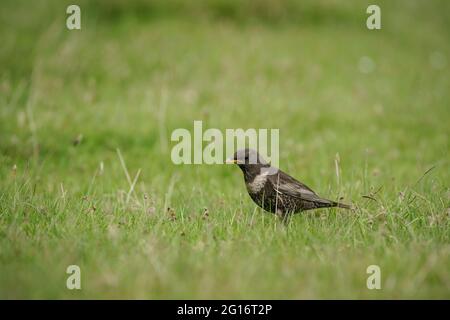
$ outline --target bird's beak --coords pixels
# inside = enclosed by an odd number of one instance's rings
[[[236,164],[239,162],[235,159],[229,158],[230,159],[226,159],[226,164]]]

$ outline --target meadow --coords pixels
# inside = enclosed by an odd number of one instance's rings
[[[68,1],[0,1],[0,283],[0,298],[5,299],[231,298],[246,299],[371,299],[450,298],[450,124],[450,3],[446,1],[376,1],[382,11],[382,30],[366,29],[368,1],[239,1],[235,0],[167,1],[80,1],[82,30],[66,29]],[[201,120],[207,128],[276,128],[280,130],[280,167],[325,197],[354,204],[353,211],[328,209],[297,214],[287,225],[255,206],[247,194],[240,169],[229,165],[174,165],[171,160],[171,133],[178,128],[192,129],[194,120]],[[67,266],[78,265],[81,270],[81,290],[66,289]],[[366,285],[368,265],[381,267],[381,290],[369,290]]]

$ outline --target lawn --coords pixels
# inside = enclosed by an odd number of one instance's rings
[[[80,1],[82,30],[66,29],[68,1],[0,1],[0,299],[199,298],[350,299],[450,298],[450,71],[450,3],[446,1],[376,1],[382,12],[382,30],[368,30],[366,25],[368,1],[239,1],[235,0],[169,1]],[[240,169],[230,165],[174,165],[171,160],[171,133],[178,128],[193,129],[194,120],[202,120],[204,128],[280,129],[280,167],[318,192],[321,196],[354,204],[355,210],[325,209],[297,214],[287,225],[255,206],[247,194]],[[66,289],[68,265],[81,267],[81,290]],[[369,290],[366,285],[369,265],[380,266],[381,289]]]

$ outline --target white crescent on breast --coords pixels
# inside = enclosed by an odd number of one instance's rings
[[[247,188],[250,193],[257,193],[263,189],[267,181],[267,177],[269,173],[270,172],[263,172],[255,177],[252,182],[250,182],[246,184]]]

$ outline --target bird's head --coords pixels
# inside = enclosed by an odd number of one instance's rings
[[[261,173],[262,168],[266,168],[270,167],[270,164],[266,162],[264,158],[255,150],[246,148],[236,151],[234,155],[230,158],[226,160],[226,163],[231,164],[237,164],[246,176],[255,176]]]

